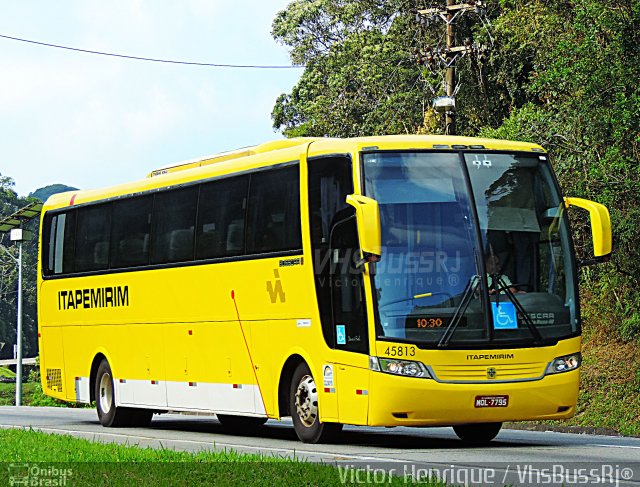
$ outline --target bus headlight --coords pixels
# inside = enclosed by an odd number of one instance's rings
[[[581,353],[578,352],[573,354],[556,358],[550,362],[548,366],[545,374],[553,374],[565,372],[577,369],[581,364]]]
[[[427,378],[432,378],[425,366],[422,362],[377,357],[370,356],[370,369],[376,371],[384,372],[390,374],[410,377]]]

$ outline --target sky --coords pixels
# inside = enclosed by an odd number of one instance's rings
[[[283,137],[272,129],[271,112],[277,96],[292,90],[303,69],[237,69],[154,63],[74,52],[0,38],[0,174],[14,178],[16,190],[22,197],[43,186],[60,183],[86,190],[144,178],[153,168]],[[288,50],[270,37],[271,24],[277,12],[284,9],[291,0],[109,0],[0,0],[0,35],[84,49],[144,57],[219,64],[290,65]]]

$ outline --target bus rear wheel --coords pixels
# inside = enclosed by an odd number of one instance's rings
[[[453,426],[454,431],[458,437],[466,443],[479,445],[488,443],[496,437],[502,427],[502,423],[479,423],[477,424],[466,424]]]
[[[319,415],[317,387],[308,366],[304,363],[300,363],[294,372],[292,378],[289,397],[289,405],[296,434],[300,440],[306,443],[322,443],[331,441],[340,433],[343,425],[338,423],[324,423],[320,421]]]
[[[152,418],[153,411],[144,409],[116,407],[115,402],[115,389],[111,370],[109,364],[105,358],[100,364],[96,375],[95,390],[96,407],[99,420],[102,425],[106,427],[139,426],[148,426]]]

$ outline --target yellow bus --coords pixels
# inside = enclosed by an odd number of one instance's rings
[[[297,436],[304,442],[328,442],[345,424],[376,426],[452,426],[461,440],[486,443],[495,437],[504,421],[564,419],[575,414],[581,361],[581,326],[575,258],[566,209],[572,204],[590,211],[595,261],[606,259],[612,250],[609,212],[596,202],[562,197],[545,150],[536,144],[484,139],[441,136],[382,136],[350,139],[312,138],[282,140],[159,169],[140,181],[104,189],[55,194],[45,203],[41,225],[39,276],[39,339],[43,391],[64,401],[94,402],[103,426],[147,425],[155,412],[178,411],[215,413],[222,424],[232,428],[252,427],[291,415]]]

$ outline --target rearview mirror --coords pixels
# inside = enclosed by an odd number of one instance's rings
[[[355,208],[359,240],[362,253],[363,262],[376,262],[380,260],[381,254],[381,235],[379,207],[376,200],[361,195],[351,194],[346,197],[346,202],[350,205]]]
[[[590,219],[593,243],[594,259],[583,263],[588,264],[607,261],[612,251],[612,234],[610,216],[607,208],[603,205],[590,200],[579,198],[565,198],[565,204],[567,208],[574,206],[588,211],[590,215]]]

